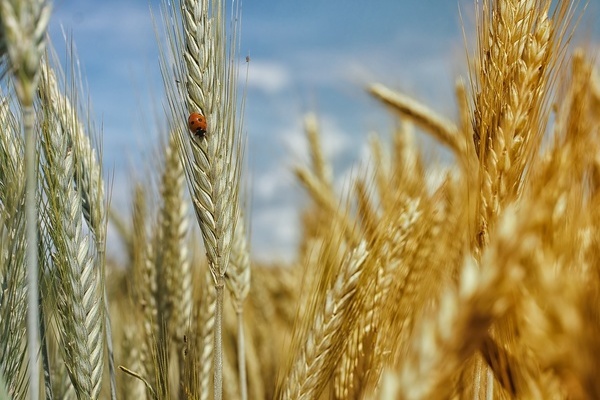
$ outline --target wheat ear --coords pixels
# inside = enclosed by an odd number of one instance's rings
[[[330,165],[323,154],[320,138],[320,131],[318,121],[316,115],[311,112],[304,117],[304,128],[307,136],[309,147],[309,153],[311,157],[311,169],[319,181],[333,194],[332,181],[332,173]]]
[[[328,290],[320,309],[315,309],[313,322],[303,343],[293,362],[292,367],[280,391],[282,399],[311,399],[318,398],[326,383],[333,373],[336,362],[343,350],[345,342],[343,338],[348,332],[349,317],[360,278],[363,271],[363,264],[367,257],[366,245],[363,241],[359,246],[348,254],[343,262],[339,273],[332,287]]]
[[[24,399],[26,392],[25,358],[23,356],[26,337],[27,293],[25,262],[25,220],[23,216],[25,188],[22,178],[24,170],[23,159],[23,144],[19,131],[19,125],[10,110],[8,99],[0,99],[0,285],[3,289],[0,294],[0,372],[5,379],[6,388],[12,399]]]
[[[441,300],[439,311],[423,321],[401,369],[400,376],[401,380],[400,391],[405,399],[424,399],[449,397],[452,389],[451,381],[460,367],[482,344],[492,323],[505,314],[515,301],[512,292],[521,274],[518,262],[503,250],[507,247],[515,243],[515,215],[509,214],[503,219],[497,239],[484,255],[479,270],[474,259],[468,257],[463,264],[458,289],[447,291]]]
[[[0,24],[1,50],[7,51],[9,67],[15,77],[15,88],[22,107],[23,125],[25,136],[25,154],[26,200],[25,204],[27,248],[26,252],[28,292],[28,325],[29,388],[32,400],[37,400],[39,396],[39,365],[37,357],[39,346],[38,271],[37,193],[36,134],[34,128],[35,116],[33,106],[39,75],[39,66],[44,50],[46,29],[50,15],[50,3],[44,0],[5,0],[0,2]]]
[[[61,106],[64,99],[53,97],[51,91],[47,90],[50,80],[50,73],[43,77],[42,94],[42,102],[45,106],[45,127],[42,131],[43,136],[42,145],[45,162],[42,167],[44,174],[44,188],[47,198],[47,214],[48,234],[52,240],[54,248],[51,256],[53,269],[52,274],[58,276],[52,283],[58,296],[58,311],[60,319],[59,335],[64,348],[65,363],[78,396],[94,399],[99,398],[102,383],[104,344],[104,305],[100,285],[101,279],[100,272],[94,266],[95,253],[90,244],[90,237],[83,232],[82,227],[83,214],[81,192],[73,188],[76,166],[69,136],[60,122],[60,113],[66,112]],[[57,104],[59,108],[53,108],[51,104]]]
[[[153,264],[148,261],[149,254],[153,251],[149,243],[146,227],[148,216],[146,200],[146,194],[142,185],[138,183],[134,185],[132,205],[132,228],[130,253],[133,282],[132,290],[134,305],[138,307],[140,319],[135,321],[137,329],[141,330],[141,339],[136,343],[139,349],[140,360],[138,374],[143,378],[147,388],[146,394],[152,396],[155,381],[153,372],[150,366],[152,362],[152,354],[154,346],[152,339],[155,331],[153,323],[156,319],[156,306],[153,294],[155,282]]]
[[[549,0],[535,0],[522,2],[514,0],[505,0],[496,2],[484,1],[478,16],[478,53],[476,69],[473,73],[474,89],[474,144],[479,160],[480,197],[479,201],[478,252],[489,242],[489,234],[504,204],[520,195],[529,170],[527,166],[535,155],[545,131],[549,111],[548,100],[555,73],[554,68],[562,62],[562,43],[570,17],[571,1],[562,1],[557,5],[552,19],[548,19]]]
[[[105,285],[105,256],[107,221],[106,203],[104,197],[104,183],[101,166],[96,151],[92,146],[91,141],[82,122],[77,109],[77,92],[70,93],[72,99],[60,93],[55,75],[46,62],[41,65],[43,79],[40,84],[40,90],[46,98],[52,99],[51,105],[61,127],[63,131],[67,136],[69,143],[72,148],[75,165],[74,183],[81,196],[83,216],[94,238],[95,246],[94,269],[98,270],[99,289],[103,297],[104,334],[109,356],[109,373],[112,400],[116,398],[116,387],[110,318],[108,314],[108,302]],[[101,370],[104,363],[91,360]],[[82,84],[80,76],[79,84]],[[62,76],[63,82],[66,77]],[[88,119],[88,130],[90,128]]]
[[[461,157],[465,152],[465,143],[460,137],[458,129],[454,123],[438,115],[427,107],[408,97],[399,93],[394,92],[381,84],[373,84],[368,89],[370,94],[387,105],[394,111],[403,116],[408,118],[431,134],[442,143],[446,145],[454,151],[457,156]]]
[[[174,135],[170,135],[165,151],[164,167],[161,184],[161,194],[162,202],[158,223],[161,237],[158,249],[160,253],[159,269],[166,280],[164,300],[166,311],[165,320],[170,338],[177,346],[177,353],[180,371],[183,370],[184,335],[189,335],[191,318],[192,302],[192,280],[191,265],[188,253],[188,239],[187,235],[189,226],[188,209],[185,204],[184,193],[184,187],[185,175],[177,149],[176,139]]]

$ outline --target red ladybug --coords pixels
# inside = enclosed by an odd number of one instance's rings
[[[203,138],[205,137],[207,128],[207,123],[206,119],[202,114],[193,112],[188,118],[188,128],[196,137]]]

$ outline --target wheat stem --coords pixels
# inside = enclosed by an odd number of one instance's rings
[[[222,323],[224,287],[224,282],[222,278],[217,278],[215,285],[216,294],[215,311],[214,342],[214,366],[215,370],[214,377],[214,400],[221,400],[223,389],[222,373],[217,373],[217,371],[222,371],[223,367],[222,335]]]
[[[39,336],[39,322],[40,318],[38,304],[38,266],[37,195],[37,161],[36,152],[37,134],[33,127],[35,118],[33,107],[31,105],[23,107],[23,119],[25,134],[25,162],[26,184],[26,204],[25,202],[27,249],[26,255],[27,265],[28,299],[28,308],[27,317],[29,352],[29,364],[30,374],[29,389],[32,400],[38,399],[40,386],[39,379],[39,365],[37,355],[40,341]]]
[[[238,358],[238,366],[239,382],[241,394],[241,400],[248,400],[247,376],[246,369],[246,352],[245,347],[244,324],[244,315],[242,311],[236,311],[238,330],[238,338],[237,336],[238,343],[238,350],[237,354]]]

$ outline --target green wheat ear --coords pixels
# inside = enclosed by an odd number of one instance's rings
[[[0,327],[0,372],[5,378],[7,389],[13,398],[20,399],[25,397],[27,388],[26,381],[27,359],[23,357],[25,350],[27,303],[27,294],[25,260],[25,220],[24,216],[25,184],[22,178],[24,171],[23,155],[24,146],[18,122],[12,112],[8,99],[2,99],[0,103],[0,288]]]
[[[38,308],[38,235],[37,231],[38,217],[36,194],[37,182],[36,134],[34,130],[35,117],[33,105],[40,73],[40,62],[44,53],[46,29],[49,20],[51,7],[49,2],[42,0],[2,0],[0,4],[0,56],[6,55],[8,67],[14,76],[14,86],[22,108],[22,120],[25,137],[25,153],[26,199],[25,203],[27,251],[26,250],[28,291],[27,325],[29,366],[29,389],[32,399],[36,400],[39,395],[38,359],[40,320]],[[4,68],[0,64],[0,77]]]
[[[104,367],[105,335],[104,276],[103,257],[97,255],[103,250],[96,247],[95,235],[104,229],[99,225],[92,226],[88,234],[84,228],[85,214],[84,210],[89,186],[82,184],[91,155],[82,153],[84,138],[77,112],[71,104],[71,100],[60,92],[54,72],[43,63],[40,90],[44,119],[41,144],[43,159],[43,187],[47,203],[45,210],[46,233],[52,243],[50,258],[52,279],[50,283],[57,295],[58,335],[62,346],[64,360],[72,383],[78,396],[93,399],[100,397]]]

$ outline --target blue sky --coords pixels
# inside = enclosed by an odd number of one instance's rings
[[[365,85],[377,81],[414,96],[450,118],[455,116],[453,85],[456,78],[464,73],[466,63],[459,13],[459,4],[468,27],[472,27],[474,0],[375,0],[370,2],[354,0],[255,0],[243,2],[241,57],[251,56],[245,123],[249,144],[248,153],[252,190],[252,246],[255,257],[263,260],[292,259],[299,234],[298,217],[306,198],[291,174],[291,167],[307,160],[301,117],[307,112],[315,112],[321,123],[325,153],[333,163],[336,181],[339,186],[359,161],[365,158],[368,133],[375,132],[387,137],[395,120],[363,92]],[[132,176],[144,177],[151,163],[161,132],[163,89],[158,63],[158,53],[150,10],[159,14],[159,2],[155,0],[59,1],[55,5],[49,33],[60,54],[65,54],[61,27],[73,37],[89,90],[95,118],[102,125],[105,171],[114,175],[113,205],[126,213],[130,200]],[[599,14],[600,0],[591,0],[581,27],[584,34],[589,33],[595,44],[600,36],[599,24],[593,23]]]

